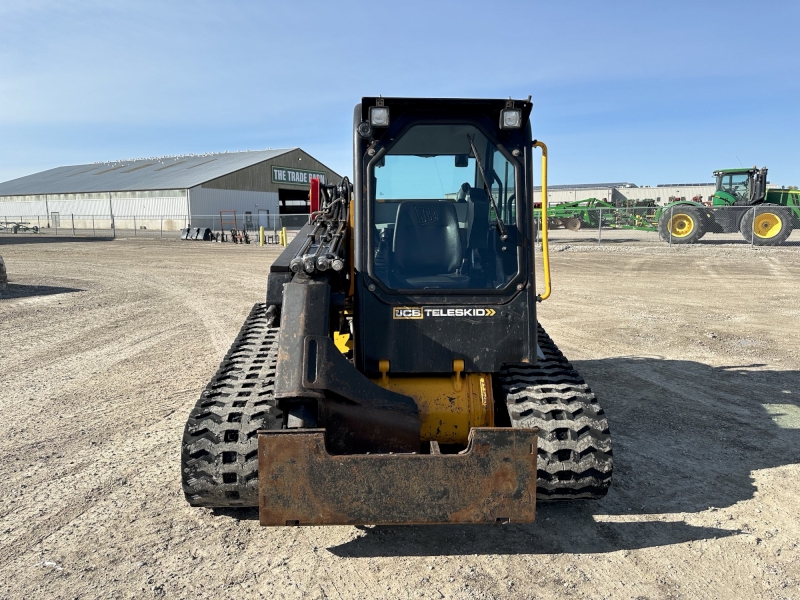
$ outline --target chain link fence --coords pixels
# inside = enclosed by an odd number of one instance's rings
[[[0,217],[0,234],[117,238],[182,239],[182,233],[188,228],[210,229],[215,239],[229,241],[232,230],[248,234],[251,239],[257,240],[260,227],[264,227],[266,243],[278,243],[281,228],[299,229],[308,219],[308,215],[245,215],[229,215],[197,215],[187,219],[185,215],[131,216],[85,215],[52,213],[51,215],[23,216],[6,215]]]
[[[555,243],[602,244],[665,244],[675,247],[690,244],[732,244],[756,246],[800,246],[800,206],[782,206],[771,204],[747,206],[715,207],[686,204],[667,207],[597,208],[560,208],[556,205],[548,208],[549,241]],[[535,216],[542,217],[538,209]]]

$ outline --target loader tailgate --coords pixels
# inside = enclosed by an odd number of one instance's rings
[[[331,455],[325,450],[324,429],[269,430],[258,433],[259,503],[260,524],[268,526],[301,525],[419,524],[533,522],[535,517],[537,429],[487,428],[472,428],[466,451],[458,454],[381,454]]]

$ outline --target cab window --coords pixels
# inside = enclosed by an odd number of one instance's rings
[[[517,263],[515,214],[517,168],[479,128],[471,124],[421,124],[410,127],[393,144],[380,159],[374,161],[370,169],[373,242],[372,255],[374,275],[390,289],[498,289],[505,287],[517,274],[519,267]],[[490,192],[510,239],[502,243],[498,230],[497,215],[491,206]],[[477,162],[483,166],[485,181]]]

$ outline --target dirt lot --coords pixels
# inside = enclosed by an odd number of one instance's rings
[[[606,408],[615,440],[616,468],[611,492],[602,502],[541,505],[534,525],[352,528],[259,528],[255,513],[189,508],[180,489],[179,448],[185,417],[254,303],[263,297],[266,268],[278,251],[248,246],[132,240],[2,244],[12,240],[0,236],[0,251],[8,266],[10,289],[0,300],[1,525],[0,530],[0,597],[5,598],[653,598],[800,598],[800,251],[796,248],[753,250],[740,244],[674,248],[656,244],[554,247],[554,296],[541,307],[541,321],[594,388]]]

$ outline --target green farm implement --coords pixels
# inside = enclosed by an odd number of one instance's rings
[[[800,190],[767,189],[767,168],[754,167],[749,169],[731,169],[715,171],[716,181],[716,190],[710,204],[688,201],[673,202],[659,209],[655,217],[661,239],[676,244],[689,244],[697,242],[707,233],[731,233],[739,231],[748,242],[755,245],[774,246],[783,244],[795,228],[800,227]]]
[[[653,200],[631,201],[617,204],[593,198],[560,204],[548,207],[548,227],[553,228],[563,227],[573,231],[577,231],[583,228],[596,228],[600,227],[609,228],[655,231],[657,226],[657,221],[655,217],[657,209]],[[534,219],[541,219],[541,208],[534,208]]]

